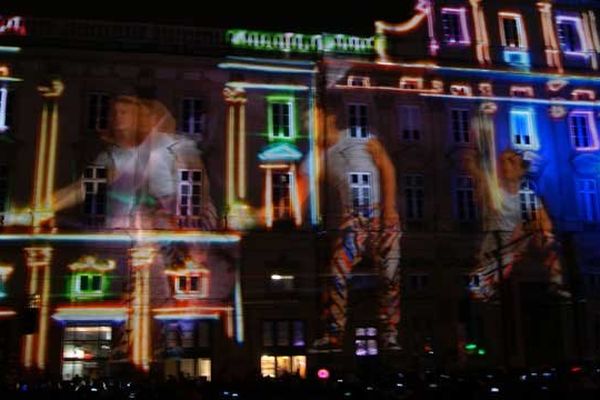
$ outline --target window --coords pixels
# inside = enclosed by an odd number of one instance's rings
[[[7,211],[8,205],[8,166],[0,164],[0,213]]]
[[[198,170],[183,170],[179,170],[179,180],[178,203],[177,214],[179,218],[179,227],[198,227],[200,223],[202,204],[202,171]]]
[[[559,41],[562,50],[566,53],[580,53],[586,50],[584,47],[585,40],[581,18],[577,16],[567,16],[564,15],[556,17],[556,23]]]
[[[425,273],[420,273],[416,274],[409,274],[408,278],[409,290],[412,292],[420,292],[426,289],[429,283],[429,275]]]
[[[534,128],[533,111],[529,109],[514,108],[510,110],[510,117],[511,137],[513,146],[517,148],[532,148],[536,147],[535,132]]]
[[[208,278],[207,274],[203,274],[199,272],[198,273],[181,275],[177,276],[175,280],[175,290],[176,294],[180,295],[196,295],[193,297],[206,297],[208,294]]]
[[[453,9],[455,8],[443,8],[441,12],[444,39],[447,44],[469,44],[470,40],[467,28],[466,15],[466,10],[463,8]]]
[[[76,284],[75,288],[76,292],[80,295],[94,295],[102,293],[102,275],[98,274],[76,274]]]
[[[409,90],[418,90],[423,88],[423,79],[421,78],[409,77],[402,77],[400,80],[400,89]]]
[[[598,142],[597,131],[593,112],[589,111],[573,111],[569,113],[569,130],[573,147],[578,150],[594,150],[598,148]]]
[[[469,111],[464,109],[450,109],[451,125],[451,130],[453,139],[455,143],[469,143],[470,140],[469,135]]]
[[[416,106],[400,106],[399,110],[399,114],[400,130],[402,140],[407,141],[421,141],[421,112],[420,107]]]
[[[406,218],[410,220],[420,220],[423,218],[424,198],[424,187],[423,176],[419,174],[406,174],[403,179],[406,214]]]
[[[474,190],[472,178],[467,176],[456,177],[455,195],[456,207],[456,214],[459,221],[471,221],[475,219],[476,215],[476,211],[474,199]]]
[[[263,342],[263,347],[268,348],[276,347],[279,348],[290,348],[305,347],[305,337],[304,322],[300,320],[269,320],[267,321],[263,321]]]
[[[107,188],[107,170],[105,167],[97,166],[89,166],[85,168],[82,181],[84,193],[83,211],[88,223],[92,225],[103,223],[106,214]]]
[[[182,132],[191,136],[202,137],[205,131],[205,123],[206,115],[203,100],[196,98],[184,98],[181,103],[181,126],[180,128]]]
[[[599,219],[598,196],[596,180],[592,179],[577,179],[576,184],[580,215],[584,222],[597,222]]]
[[[6,265],[4,265],[0,264],[0,299],[6,297],[7,294],[6,289],[6,282],[13,271],[13,267]]]
[[[349,173],[349,179],[351,194],[351,200],[354,213],[367,217],[370,216],[372,195],[371,194],[372,189],[371,182],[371,177],[370,173],[357,172]]]
[[[515,48],[519,49],[520,48],[525,49],[528,47],[521,14],[511,13],[499,13],[500,23],[500,30],[502,45],[506,47]]]
[[[351,138],[359,138],[363,139],[369,137],[368,127],[367,106],[363,104],[351,104],[348,109],[349,123],[349,134]]]
[[[370,87],[370,79],[369,77],[359,76],[350,75],[347,80],[347,84],[348,86],[359,87]]]
[[[299,376],[304,379],[306,375],[306,356],[302,355],[282,356],[262,355],[260,360],[261,364],[261,375],[264,377],[275,377],[287,374],[294,374]]]
[[[169,375],[177,375],[181,374],[182,376],[194,378],[204,378],[209,382],[211,379],[211,359],[207,358],[181,358],[179,361],[179,369],[177,372],[177,365],[172,366],[168,364],[174,364],[178,361],[174,359],[165,360],[165,370],[174,372]]]
[[[9,97],[9,90],[5,87],[0,87],[0,133],[6,131],[11,125],[8,117],[10,113],[9,112],[9,103],[13,103]]]
[[[86,376],[94,376],[97,374],[103,374],[111,352],[112,330],[111,326],[65,326],[64,333],[62,362],[62,377],[66,380],[71,380],[77,375],[81,377]]]
[[[110,102],[110,98],[108,94],[96,92],[88,94],[88,114],[87,129],[95,131],[108,129],[108,119]]]
[[[286,220],[291,218],[291,173],[287,172],[272,172],[272,193],[273,215],[275,220]]]
[[[522,86],[512,85],[510,88],[510,95],[514,97],[523,97],[521,98],[530,97],[534,97],[534,92],[533,87],[529,86]]]
[[[536,189],[535,184],[528,179],[524,179],[521,184],[519,192],[521,215],[523,221],[532,221],[536,220],[539,207],[538,198],[535,189]]]
[[[355,354],[358,356],[374,356],[378,354],[377,333],[377,329],[374,327],[360,327],[355,329]]]
[[[268,98],[269,104],[268,112],[269,136],[271,140],[284,139],[293,139],[295,136],[294,97],[287,97],[277,96]]]

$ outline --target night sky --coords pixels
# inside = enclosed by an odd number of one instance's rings
[[[150,22],[196,26],[231,28],[248,28],[281,31],[351,33],[368,35],[373,33],[375,20],[380,19],[391,22],[399,22],[409,17],[414,4],[413,0],[371,0],[363,2],[316,0],[301,0],[244,2],[227,0],[219,0],[207,7],[207,0],[167,0],[161,3],[154,0],[147,0],[143,3],[136,3],[126,0],[116,1],[112,0],[80,1],[68,6],[65,1],[46,1],[2,0],[0,15],[15,15],[49,17],[66,17],[120,21]],[[191,3],[196,4],[191,12]]]

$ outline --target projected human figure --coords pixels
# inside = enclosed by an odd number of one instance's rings
[[[527,251],[534,250],[542,254],[543,265],[548,269],[551,292],[562,297],[570,297],[569,292],[564,289],[561,267],[557,251],[557,245],[552,232],[552,222],[541,202],[537,200],[537,206],[530,218],[522,206],[525,199],[521,198],[521,190],[529,165],[521,154],[511,149],[502,150],[497,163],[494,156],[495,148],[493,142],[493,124],[484,113],[479,113],[471,124],[478,147],[477,156],[465,156],[466,168],[475,180],[483,212],[484,228],[484,236],[478,256],[478,264],[475,271],[480,277],[479,286],[472,284],[470,288],[472,297],[486,301],[496,298],[498,294],[499,274],[501,270],[504,278],[509,278],[513,267]]]
[[[201,154],[195,142],[175,133],[175,121],[168,109],[159,101],[142,99],[131,96],[118,96],[111,104],[109,130],[101,134],[107,145],[105,150],[97,156],[92,165],[105,167],[108,172],[108,183],[105,227],[115,229],[169,229],[184,227],[212,230],[216,228],[216,211],[210,198],[207,173],[201,158]],[[80,181],[58,192],[56,196],[55,206],[57,210],[67,208],[83,201]]]
[[[367,140],[341,136],[335,115],[331,114],[326,117],[327,128],[326,177],[331,203],[329,216],[339,228],[339,237],[336,241],[329,267],[330,278],[323,296],[323,308],[322,319],[325,325],[325,334],[313,343],[313,348],[319,350],[341,348],[346,328],[348,307],[348,280],[354,268],[366,257],[371,260],[381,279],[381,290],[379,300],[379,309],[381,346],[385,349],[398,349],[398,326],[400,319],[400,273],[399,268],[401,231],[396,205],[396,187],[394,167],[381,143],[375,137]]]

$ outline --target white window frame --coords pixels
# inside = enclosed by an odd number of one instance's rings
[[[509,113],[511,142],[514,148],[523,149],[537,149],[539,145],[538,144],[535,123],[535,115],[533,110],[529,108],[512,107]],[[519,129],[524,125],[518,124],[517,118],[525,118],[525,125],[527,128],[527,132],[520,132]],[[529,143],[524,143],[528,137]]]
[[[598,222],[600,218],[598,192],[596,179],[582,178],[576,180],[576,186],[577,200],[580,216],[584,222],[592,223]]]
[[[465,108],[451,108],[449,111],[450,132],[452,139],[453,143],[458,144],[467,144],[471,143],[470,130],[470,110]],[[455,120],[458,125],[459,126],[455,127]],[[456,121],[455,116],[459,116]]]
[[[568,119],[570,137],[572,146],[575,150],[586,151],[590,151],[597,150],[599,146],[597,129],[594,114],[592,111],[574,110],[569,112]],[[577,142],[584,139],[582,130],[585,125],[585,132],[586,130],[588,145],[578,145]],[[584,125],[578,125],[574,120],[577,119],[584,122]]]
[[[178,176],[177,214],[180,227],[198,227],[201,219],[203,206],[203,186],[205,177],[203,171],[199,169],[178,169]],[[193,196],[198,196],[199,200],[199,205],[193,205]],[[195,181],[194,177],[194,173],[200,173],[200,179]],[[188,179],[183,180],[183,173],[188,172]],[[194,195],[194,188],[198,186],[198,193]]]
[[[362,215],[369,218],[373,205],[373,186],[372,177],[370,172],[348,172],[348,182],[350,190],[350,201],[352,205],[353,214]]]
[[[398,119],[400,127],[399,131],[401,140],[414,142],[421,141],[422,135],[422,120],[421,107],[416,105],[401,105],[398,109]]]
[[[193,273],[179,274],[173,275],[174,279],[175,297],[178,298],[204,298],[208,297],[208,291],[209,287],[208,276],[199,272]],[[192,291],[191,287],[192,278],[197,278],[198,282],[197,289]],[[185,288],[181,288],[181,278],[185,278],[186,286]]]
[[[269,124],[270,128],[269,136],[271,140],[283,139],[288,140],[295,138],[295,126],[294,122],[295,114],[295,106],[293,100],[270,100],[268,105],[269,109],[268,116],[270,120]],[[277,107],[287,107],[287,121],[284,113],[276,113]],[[277,129],[275,121],[283,127],[283,130]],[[286,131],[285,127],[287,127],[287,135]]]
[[[527,178],[522,180],[519,191],[519,198],[521,213],[521,217],[523,221],[534,221],[537,219],[538,213],[540,209],[540,204],[539,199],[536,193],[536,184],[531,179]]]
[[[359,357],[370,356],[374,356],[378,355],[379,351],[377,337],[378,333],[378,329],[375,327],[356,327],[355,330],[355,355]]]
[[[499,18],[499,24],[501,41],[502,45],[506,48],[517,50],[528,50],[528,44],[527,37],[523,20],[522,15],[518,13],[501,12],[498,14]],[[509,42],[507,36],[507,32],[505,31],[504,20],[510,20],[515,21],[517,38],[516,36],[517,43]]]
[[[294,182],[294,178],[292,172],[289,170],[274,170],[271,177],[272,181],[272,198],[271,200],[273,208],[273,220],[287,220],[293,218],[293,211],[292,197],[293,193],[292,186]],[[283,207],[275,204],[275,196],[277,188],[287,190],[288,198]],[[280,175],[288,177],[288,182],[284,185],[279,182],[276,182],[276,176]]]
[[[348,136],[353,139],[361,139],[365,140],[369,138],[370,134],[368,109],[367,105],[363,103],[352,103],[348,105]]]
[[[92,171],[91,177],[86,177],[84,172],[82,179],[82,189],[84,198],[83,209],[83,213],[89,220],[88,222],[92,224],[98,223],[102,223],[107,214],[107,205],[108,197],[107,199],[108,183],[108,170],[105,166],[95,165],[89,165],[85,168]],[[91,212],[89,214],[85,208],[88,197],[91,196]],[[97,212],[98,204],[104,203],[104,213]],[[99,177],[99,171],[104,170],[104,177]],[[100,185],[104,185],[104,194],[99,190]],[[91,185],[91,191],[88,191],[88,185]]]

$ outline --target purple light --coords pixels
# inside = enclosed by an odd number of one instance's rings
[[[330,373],[329,370],[322,368],[317,371],[317,375],[319,379],[327,379],[330,377]]]

